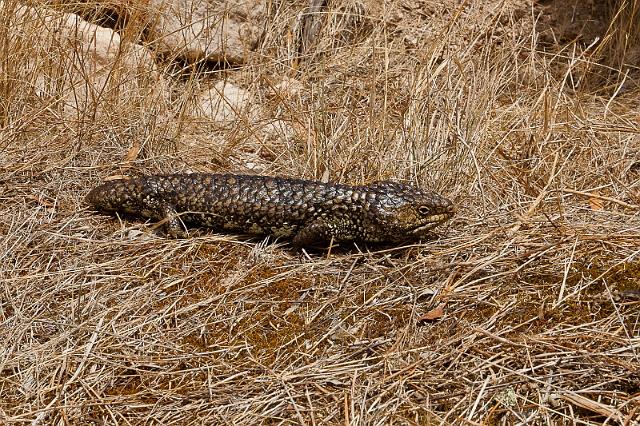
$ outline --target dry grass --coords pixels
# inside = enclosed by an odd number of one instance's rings
[[[77,59],[58,43],[43,49],[36,29],[15,35],[19,24],[5,2],[0,29],[0,343],[0,423],[11,424],[500,424],[637,424],[640,417],[640,120],[638,83],[615,89],[639,76],[637,65],[619,64],[624,52],[611,56],[618,86],[598,88],[582,83],[602,69],[585,43],[575,42],[547,52],[538,47],[537,14],[523,2],[363,2],[340,0],[324,10],[318,33],[301,49],[303,1],[273,5],[263,41],[249,66],[234,70],[184,72],[159,93],[153,80],[132,76],[117,63],[106,85],[71,115],[60,100]],[[441,190],[460,203],[461,213],[430,242],[403,248],[306,254],[292,250],[285,244],[206,234],[192,239],[169,240],[155,235],[147,226],[94,215],[84,209],[82,198],[102,178],[121,173],[197,170],[246,172],[248,167],[266,173],[362,183],[382,178],[404,179]],[[225,78],[254,92],[259,115],[241,114],[236,122],[222,126],[189,115],[194,94],[206,80]],[[267,137],[261,129],[276,118],[290,126]],[[282,75],[300,81],[300,91],[278,89]],[[48,95],[35,92],[41,75],[49,77]],[[176,75],[175,64],[159,64],[161,73]],[[637,29],[630,28],[627,39],[638,41]],[[602,51],[616,48],[612,37]],[[125,27],[133,35],[144,31]]]

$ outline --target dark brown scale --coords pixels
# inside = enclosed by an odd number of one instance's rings
[[[187,226],[206,226],[216,230],[250,234],[269,234],[279,237],[293,238],[293,243],[298,246],[317,246],[331,241],[398,242],[417,240],[427,235],[429,230],[452,217],[456,210],[452,202],[436,193],[422,190],[397,182],[377,182],[368,186],[354,186],[275,177],[240,175],[194,174],[159,175],[109,182],[95,188],[86,197],[86,202],[98,211],[106,213],[124,213],[154,220],[167,220],[167,229],[172,236],[183,235]]]

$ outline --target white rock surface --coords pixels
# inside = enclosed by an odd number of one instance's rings
[[[151,23],[150,39],[159,52],[175,57],[179,57],[191,63],[201,60],[238,64],[247,62],[247,53],[256,47],[260,35],[262,22],[266,17],[266,6],[264,0],[240,0],[231,2],[218,0],[150,0]]]
[[[229,123],[243,117],[254,118],[256,112],[251,109],[251,94],[247,91],[228,82],[220,81],[201,93],[196,101],[197,108],[195,116],[200,117],[204,117],[220,123]]]
[[[32,44],[34,55],[47,58],[47,66],[36,70],[29,61],[17,60],[15,66],[18,73],[23,72],[25,76],[36,76],[36,80],[32,82],[33,90],[44,101],[49,102],[54,109],[62,103],[64,113],[81,113],[90,109],[96,113],[105,105],[119,105],[118,101],[124,97],[149,96],[149,90],[162,90],[163,80],[157,71],[151,54],[142,46],[130,43],[123,43],[119,35],[110,29],[97,26],[86,21],[74,14],[60,12],[43,7],[18,6],[11,11],[3,9],[10,6],[0,1],[0,13],[12,13],[14,17],[8,32],[13,37],[24,37],[23,42]],[[42,64],[42,61],[33,61],[34,64]]]

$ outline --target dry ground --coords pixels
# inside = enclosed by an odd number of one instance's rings
[[[551,1],[533,8],[528,2],[344,1],[331,2],[302,56],[296,40],[304,26],[299,18],[306,1],[273,4],[262,42],[247,66],[236,69],[184,68],[157,60],[170,84],[166,91],[117,91],[127,74],[114,72],[106,88],[83,110],[69,115],[55,99],[39,96],[32,87],[43,72],[63,82],[66,69],[29,41],[33,33],[10,38],[1,30],[0,133],[0,424],[579,424],[638,424],[640,413],[640,97],[637,65],[623,59],[640,37],[637,28],[610,27],[600,43],[560,32],[549,17]],[[414,246],[380,250],[366,247],[308,254],[292,250],[286,243],[207,234],[181,240],[164,239],[146,225],[96,215],[84,209],[83,196],[103,179],[113,175],[191,170],[251,172],[328,179],[358,184],[391,177],[438,189],[460,204],[460,214],[431,240]],[[189,115],[190,99],[203,81],[227,79],[251,91],[261,112],[223,126]],[[257,130],[271,118],[289,125],[268,138]],[[284,75],[299,82],[299,90],[276,90]],[[2,24],[17,25],[10,16],[2,16]],[[625,16],[640,6],[631,0]],[[611,19],[605,12],[591,19]]]

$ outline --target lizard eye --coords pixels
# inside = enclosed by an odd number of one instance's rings
[[[426,206],[423,205],[418,208],[418,212],[422,215],[429,215],[430,211],[430,209]]]

